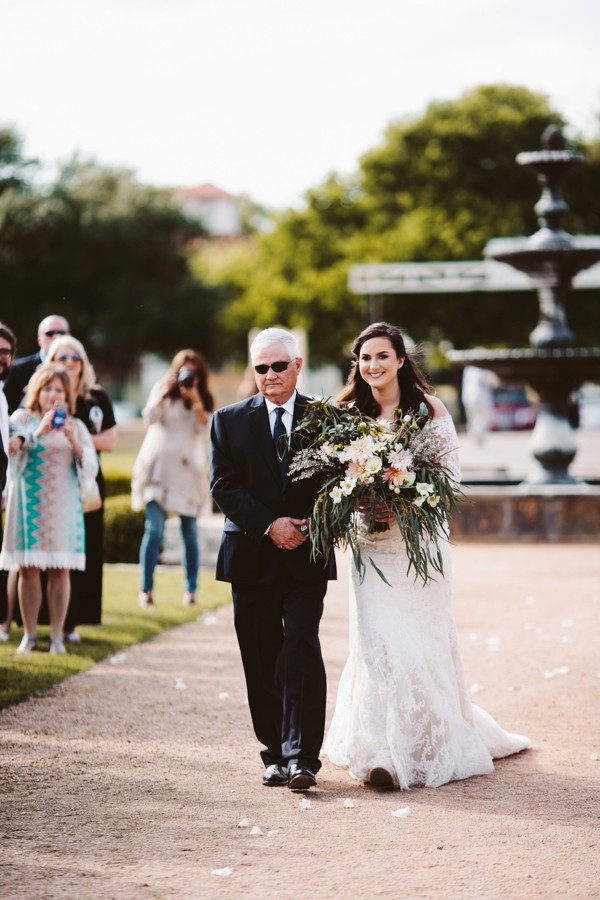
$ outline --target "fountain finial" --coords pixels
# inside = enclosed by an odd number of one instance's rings
[[[549,125],[542,134],[541,139],[541,145],[543,150],[565,150],[566,146],[566,141],[560,127],[555,125]]]

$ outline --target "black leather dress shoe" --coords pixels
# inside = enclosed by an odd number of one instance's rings
[[[265,769],[262,780],[264,786],[285,786],[288,782],[288,777],[287,770],[279,764],[272,764]]]
[[[315,786],[317,783],[314,773],[308,768],[295,764],[291,764],[288,770],[288,782],[289,788],[293,791],[303,791]]]

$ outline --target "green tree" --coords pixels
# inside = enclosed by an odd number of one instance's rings
[[[9,189],[24,190],[28,181],[27,176],[36,164],[35,160],[24,159],[22,140],[14,130],[9,128],[0,128],[0,194]]]
[[[186,248],[190,239],[201,231],[185,219],[167,191],[139,184],[131,172],[74,160],[62,168],[56,181],[45,191],[9,187],[0,196],[0,279],[3,285],[3,317],[18,334],[22,351],[26,352],[28,338],[34,348],[36,323],[49,312],[60,312],[69,319],[74,334],[84,341],[96,363],[126,372],[144,350],[167,354],[191,343],[210,356],[214,332],[216,294],[192,277]]]
[[[331,361],[364,324],[366,300],[347,291],[347,271],[353,263],[479,259],[487,241],[493,237],[532,233],[537,228],[534,206],[540,191],[535,178],[515,162],[517,152],[539,148],[542,131],[550,124],[564,125],[563,118],[551,109],[546,97],[521,87],[500,84],[475,88],[456,100],[431,103],[422,116],[400,120],[389,127],[381,145],[363,155],[357,174],[344,178],[333,174],[306,194],[304,209],[286,211],[275,218],[273,230],[257,239],[250,264],[234,273],[235,265],[217,275],[225,300],[221,322],[241,348],[245,346],[240,337],[250,325],[264,326],[276,322],[289,326],[304,325],[309,331],[312,358]],[[475,343],[525,345],[536,320],[537,299],[531,294],[515,295],[389,297],[384,304],[385,316],[402,324],[419,341],[441,334],[463,347]],[[569,176],[564,194],[577,214],[572,218],[578,231],[600,230],[594,198],[598,196],[600,165],[598,147],[592,146],[589,164]]]

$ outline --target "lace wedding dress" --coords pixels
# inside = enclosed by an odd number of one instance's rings
[[[408,561],[400,531],[394,521],[389,531],[371,535],[362,549],[367,568],[362,585],[353,565],[350,593],[350,653],[339,683],[335,712],[324,744],[324,752],[335,765],[348,766],[352,776],[365,780],[370,769],[382,766],[391,773],[395,784],[404,790],[416,784],[432,787],[493,771],[492,759],[511,755],[529,746],[529,738],[504,731],[490,715],[469,700],[452,612],[451,553],[448,541],[443,541],[443,575],[425,585],[406,572]],[[458,481],[460,475],[456,433],[450,414],[427,422],[425,429],[434,429],[445,450],[444,462]],[[368,561],[369,555],[385,575],[391,587],[385,584]]]

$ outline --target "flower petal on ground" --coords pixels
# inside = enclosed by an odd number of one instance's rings
[[[216,869],[212,870],[211,874],[224,877],[230,876],[234,870],[229,867],[222,867],[224,868]]]
[[[393,812],[392,811],[392,816],[399,818],[405,818],[411,815],[412,811],[411,808],[407,806],[399,809]]]
[[[311,801],[308,799],[303,799],[299,801],[299,808],[302,809],[310,809],[311,807]]]

